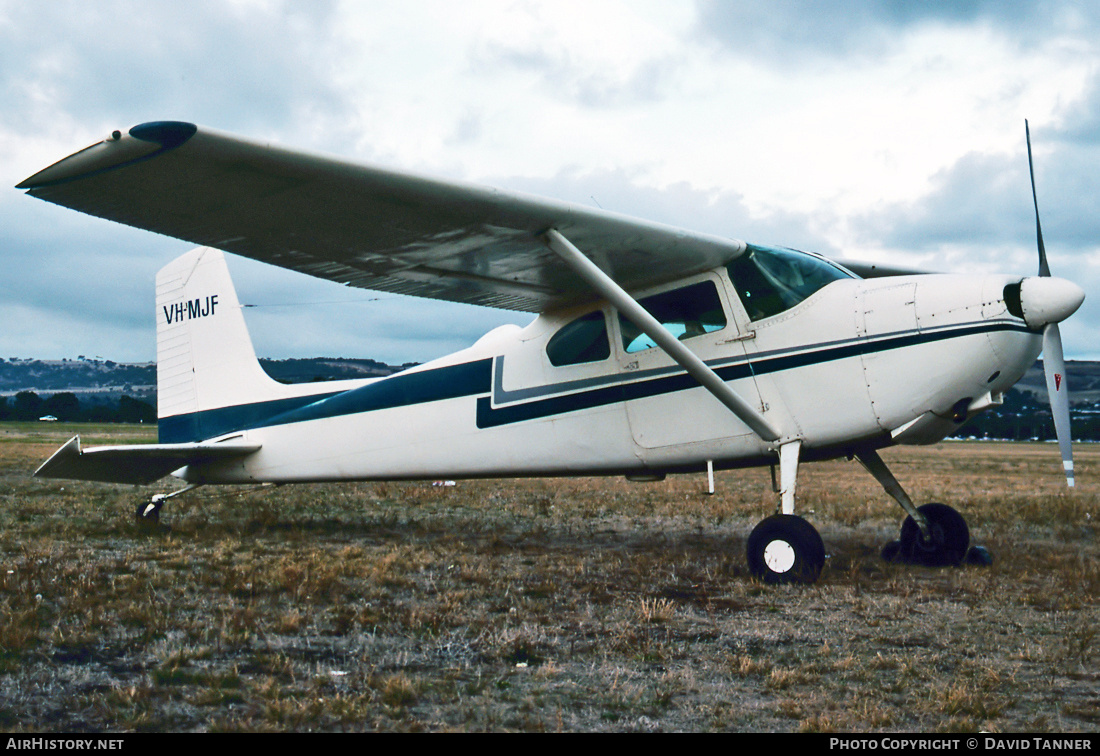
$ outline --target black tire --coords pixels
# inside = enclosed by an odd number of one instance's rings
[[[154,525],[159,523],[159,516],[162,502],[147,500],[139,503],[136,508],[135,513],[135,519],[139,524],[148,525]]]
[[[821,538],[816,529],[805,520],[795,515],[775,515],[764,520],[753,529],[747,541],[747,560],[750,571],[755,578],[770,584],[793,583],[814,583],[819,576],[825,561],[825,549]]]
[[[911,517],[907,517],[901,528],[899,559],[909,563],[932,567],[956,566],[962,563],[968,553],[969,543],[969,531],[965,519],[954,509],[944,504],[930,503],[918,508],[928,521],[931,538],[927,541],[922,538],[919,527]]]

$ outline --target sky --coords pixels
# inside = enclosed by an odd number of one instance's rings
[[[1052,272],[1080,283],[1089,298],[1062,330],[1067,359],[1100,359],[1100,5],[1092,2],[845,0],[814,2],[739,0],[404,0],[400,2],[315,0],[0,1],[0,172],[0,294],[0,357],[97,358],[136,363],[155,359],[153,281],[157,270],[193,245],[87,216],[31,198],[13,187],[34,172],[120,129],[153,120],[181,120],[283,146],[396,169],[538,194],[746,241],[802,248],[839,257],[945,272],[1035,274],[1038,256],[1023,123],[1030,122],[1043,233]],[[498,324],[530,322],[532,315],[355,290],[232,256],[229,265],[260,357],[337,356],[420,363],[465,347]]]

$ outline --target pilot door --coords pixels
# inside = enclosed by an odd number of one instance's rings
[[[623,393],[631,433],[636,444],[643,449],[655,449],[748,435],[752,432],[712,395],[702,387],[636,326],[617,313],[613,333],[624,382]],[[724,287],[717,276],[708,274],[697,278],[692,282],[640,298],[639,303],[667,329],[714,369],[734,369],[745,360],[740,331],[730,315]]]

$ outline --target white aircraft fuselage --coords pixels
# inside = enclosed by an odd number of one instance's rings
[[[384,379],[278,388],[269,399],[161,417],[161,443],[202,442],[228,433],[261,445],[253,455],[184,468],[178,474],[190,483],[223,483],[612,474],[639,476],[704,470],[708,460],[717,468],[774,464],[776,444],[759,438],[657,347],[627,352],[621,332],[627,327],[606,303],[538,316],[528,327],[507,326],[494,330],[469,348]],[[783,439],[801,439],[803,460],[844,455],[856,448],[939,441],[975,413],[994,405],[1034,362],[1042,347],[1041,336],[1008,311],[1002,291],[1020,277],[1002,276],[929,275],[833,281],[794,306],[771,317],[751,321],[724,267],[637,295],[639,299],[704,282],[715,285],[724,311],[726,326],[685,340],[689,347],[779,429]],[[546,345],[563,327],[588,313],[602,313],[610,348],[606,358],[565,365],[551,364]],[[226,317],[238,313],[232,291],[205,296],[218,298]],[[178,311],[161,302],[158,315],[167,321]],[[217,324],[218,307],[207,323]]]

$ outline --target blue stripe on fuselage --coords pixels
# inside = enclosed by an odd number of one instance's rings
[[[161,444],[198,442],[248,428],[260,426],[270,419],[338,394],[338,392],[284,399],[233,406],[161,418],[158,422],[158,440]]]
[[[159,421],[159,439],[161,443],[180,443],[204,440],[237,431],[361,413],[434,401],[488,393],[491,387],[492,360],[486,359],[469,363],[395,375],[348,391],[235,406],[164,418]]]
[[[739,358],[732,364],[724,364],[726,360],[707,361],[715,373],[726,382],[795,369],[842,359],[971,335],[1001,331],[1032,332],[1020,323],[998,322],[943,329],[935,332],[906,332],[876,340],[855,340],[835,343],[825,348],[802,347],[765,354],[754,355],[751,359]],[[624,382],[569,394],[494,407],[490,397],[479,397],[477,401],[477,428],[483,429],[593,408],[615,403],[660,395],[698,387],[698,383],[684,372],[668,376],[639,380],[638,374],[623,376]],[[552,392],[553,386],[536,390],[539,394]],[[572,382],[569,387],[579,387],[580,382]],[[592,384],[603,382],[599,377]]]
[[[754,355],[751,359],[739,358],[732,364],[722,359],[707,362],[723,381],[737,381],[755,375],[765,375],[868,354],[912,347],[918,344],[1000,331],[1034,332],[1021,325],[1005,321],[929,332],[910,331],[882,339],[837,342],[825,348],[804,347]],[[681,391],[700,385],[685,372],[651,379],[600,387],[585,391],[494,407],[490,396],[477,397],[477,428],[490,428],[622,402]],[[553,386],[546,386],[536,392],[540,394],[552,393]],[[624,376],[624,380],[638,379],[638,374]],[[573,382],[570,387],[579,387],[579,382]],[[593,383],[600,383],[603,379],[594,379]]]
[[[262,425],[279,425],[361,413],[487,393],[491,386],[492,359],[484,359],[473,362],[408,373],[398,374],[359,388],[340,393],[304,407],[272,418]]]

